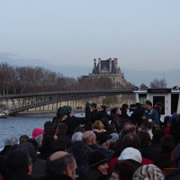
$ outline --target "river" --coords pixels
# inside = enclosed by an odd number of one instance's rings
[[[4,119],[0,119],[0,147],[1,149],[4,145],[4,139],[10,135],[14,135],[15,136],[19,139],[20,136],[25,134],[29,136],[30,137],[32,137],[32,132],[34,128],[42,128],[43,130],[43,126],[46,121],[51,121],[52,119],[55,115],[55,113],[52,113],[48,114],[43,114],[33,115],[23,116],[25,115],[11,116],[9,117]]]

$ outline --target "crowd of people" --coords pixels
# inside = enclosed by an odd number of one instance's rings
[[[96,103],[86,104],[85,117],[79,117],[73,116],[72,106],[64,106],[59,108],[55,117],[50,121],[45,122],[43,130],[38,127],[32,131],[32,137],[23,134],[20,138],[12,136],[6,138],[4,147],[0,154],[0,180],[82,180],[161,180],[165,179],[170,180],[175,180],[180,179],[180,115],[176,114],[164,117],[164,122],[160,121],[162,107],[159,103],[153,107],[151,102],[147,100],[144,105],[137,103],[131,115],[127,113],[129,108],[127,104],[123,104],[121,108],[117,107],[111,109],[109,114],[106,106],[97,107]]]

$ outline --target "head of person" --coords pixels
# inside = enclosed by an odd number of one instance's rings
[[[12,146],[16,144],[18,144],[18,139],[14,136],[8,136],[4,141],[4,145],[7,146]]]
[[[72,136],[72,143],[78,141],[82,141],[83,133],[81,132],[75,132]]]
[[[111,110],[111,114],[122,115],[121,109],[118,107],[116,107]]]
[[[152,106],[152,102],[150,100],[146,100],[144,106],[145,109],[149,111],[150,109],[151,111]]]
[[[103,112],[107,112],[107,107],[105,105],[101,105],[99,109],[99,111]]]
[[[59,152],[56,152],[49,157],[47,164],[47,172],[49,176],[58,177],[62,177],[60,176],[64,175],[68,176],[74,180],[76,179],[76,171],[77,165],[75,160],[72,155],[66,152],[61,151],[57,151]]]
[[[98,131],[104,130],[104,124],[99,120],[97,120],[97,122],[96,120],[92,126],[93,131],[95,129],[96,130],[100,130]]]
[[[131,134],[136,134],[136,126],[131,123],[127,123],[123,126],[125,127],[122,129],[122,137],[126,135],[126,134],[133,133]]]
[[[50,121],[46,121],[44,124],[44,130],[45,132],[48,128],[49,129],[53,128],[53,123]]]
[[[62,116],[67,115],[68,116],[72,116],[73,115],[72,108],[71,106],[66,105],[62,107],[60,111],[60,113]]]
[[[65,135],[67,133],[68,127],[65,123],[59,123],[56,129],[56,135]]]
[[[22,135],[21,137],[20,135],[19,142],[21,144],[27,142],[29,141],[27,140],[31,139],[26,135]]]
[[[92,103],[90,106],[90,108],[92,112],[97,110],[97,104],[96,103]]]
[[[85,131],[82,137],[83,142],[88,145],[91,145],[96,144],[96,134],[92,131]]]
[[[32,133],[32,138],[34,139],[38,136],[44,133],[44,131],[43,130],[39,128],[35,128]]]
[[[123,110],[128,110],[128,104],[123,104],[122,107]]]
[[[100,134],[97,134],[97,144],[98,144],[107,149],[111,148],[110,147],[110,141],[108,140],[110,140],[112,136],[104,133]]]
[[[145,131],[140,131],[138,134],[139,137],[141,142],[141,147],[144,146],[152,144],[151,143],[151,139],[149,133],[148,133]]]
[[[135,161],[141,164],[142,162],[142,157],[141,152],[137,149],[132,147],[128,147],[124,149],[121,153],[118,159],[119,160],[126,160],[130,159]]]
[[[124,149],[128,147],[132,147],[138,149],[140,149],[141,145],[141,141],[138,135],[132,133],[128,133],[130,134],[125,135],[122,140],[122,148]]]
[[[11,177],[18,175],[27,175],[32,173],[32,166],[30,157],[28,153],[29,152],[21,149],[14,149],[16,150],[11,150],[8,154],[5,160],[7,168],[8,174]]]
[[[125,160],[121,161],[120,160],[116,162],[115,166],[114,166],[112,175],[110,179],[111,180],[132,180],[133,175],[137,168],[138,168],[142,165],[141,164],[136,162],[136,161],[128,159],[129,160]]]
[[[109,168],[108,164],[107,159],[104,154],[100,151],[97,150],[92,152],[89,155],[88,159],[88,163],[90,168],[98,170],[101,174],[106,176],[107,174],[108,176],[108,168]]]
[[[164,176],[162,172],[157,166],[151,164],[149,165],[144,165],[138,168],[133,175],[133,180],[164,180]]]

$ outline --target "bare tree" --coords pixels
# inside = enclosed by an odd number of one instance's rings
[[[160,80],[156,79],[155,79],[150,83],[150,87],[153,88],[166,88],[167,86],[166,80],[164,78]]]
[[[147,87],[143,82],[140,86],[140,89],[143,90],[147,90],[148,89],[148,85]]]

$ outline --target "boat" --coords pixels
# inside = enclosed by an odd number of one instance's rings
[[[8,116],[9,115],[5,112],[0,112],[0,118],[7,118]]]
[[[178,88],[164,88],[162,89],[154,89],[140,90],[136,90],[134,91],[136,100],[137,103],[144,104],[146,100],[150,100],[152,102],[153,106],[158,103],[159,103],[162,105],[162,109],[161,120],[163,122],[165,116],[170,116],[174,114],[175,113],[180,114],[180,89]]]

